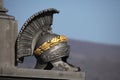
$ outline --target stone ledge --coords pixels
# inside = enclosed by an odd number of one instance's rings
[[[63,80],[61,79],[65,80],[63,79],[72,80],[85,80],[85,73],[83,72],[71,72],[61,71],[49,70],[45,70],[31,69],[19,68],[16,67],[12,68],[3,68],[5,69],[1,71],[3,71],[1,75],[0,73],[0,76],[7,77],[14,77],[18,78],[16,77],[23,78],[33,78],[33,79],[37,78],[52,79],[58,79]]]

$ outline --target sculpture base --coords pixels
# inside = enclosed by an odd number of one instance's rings
[[[0,80],[8,80],[13,79],[11,80],[15,79],[16,80],[16,79],[21,80],[33,79],[38,80],[36,79],[41,79],[48,80],[46,79],[51,80],[85,80],[85,73],[83,72],[73,72],[61,71],[49,70],[45,70],[31,69],[18,68],[16,67],[11,68],[9,67],[10,68],[5,67],[7,68],[3,67],[5,68],[1,70],[3,71],[1,75],[0,73],[1,78],[0,76],[1,79]]]
[[[15,44],[17,33],[17,22],[14,17],[10,16],[6,14],[0,14],[0,26],[1,24],[0,29],[0,80],[33,80],[31,79],[36,80],[42,80],[40,79],[49,80],[85,80],[85,73],[83,72],[69,72],[57,71],[43,70],[33,69],[19,68],[15,67],[16,58],[15,51]]]

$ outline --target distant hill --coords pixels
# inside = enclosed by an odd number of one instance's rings
[[[69,41],[70,47],[71,45],[71,50],[70,57],[68,61],[73,64],[77,66],[80,66],[82,70],[86,72],[86,80],[120,80],[120,68],[119,70],[120,66],[120,46],[112,45],[103,44],[88,42],[74,40],[70,39]],[[24,62],[23,64],[19,64],[18,67],[30,68],[34,68],[35,62],[35,58],[33,57],[26,57]]]

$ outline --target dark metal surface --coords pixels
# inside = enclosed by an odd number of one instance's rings
[[[50,48],[42,53],[40,56],[36,55],[37,58],[41,60],[39,61],[47,62],[51,62],[49,61],[55,60],[62,57],[69,56],[69,44],[68,46],[67,42],[61,42],[53,46],[50,46]],[[36,45],[35,48],[36,49],[37,48],[45,42],[46,42],[52,39],[53,38],[60,36],[56,34],[47,34],[42,37],[38,39],[40,40],[38,40]]]
[[[59,13],[59,11],[55,9],[51,8],[39,12],[30,17],[25,23],[22,27],[18,35],[16,42],[16,49],[17,61],[20,62],[24,60],[22,59],[26,56],[35,55],[37,62],[35,68],[44,69],[50,70],[51,69],[54,67],[61,67],[63,71],[74,71],[72,72],[80,71],[80,68],[76,67],[72,65],[72,66],[67,62],[67,58],[64,59],[64,60],[61,58],[68,57],[69,55],[69,45],[67,43],[67,38],[65,36],[61,36],[57,34],[53,34],[51,28],[53,18],[53,14],[55,13]]]
[[[16,43],[16,48],[17,58],[19,61],[19,58],[26,56],[33,55],[33,51],[37,40],[38,38],[38,37],[42,36],[47,33],[50,33],[51,31],[51,27],[53,19],[53,14],[55,13],[59,13],[59,11],[55,9],[51,8],[49,9],[47,9],[39,12],[33,15],[25,22],[20,31],[18,35]]]

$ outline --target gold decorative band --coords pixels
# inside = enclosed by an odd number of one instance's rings
[[[46,42],[45,42],[34,51],[34,54],[39,55],[43,53],[45,51],[49,49],[49,48],[62,42],[67,42],[67,38],[65,36],[61,35],[56,37],[55,37],[50,40],[49,40]]]

